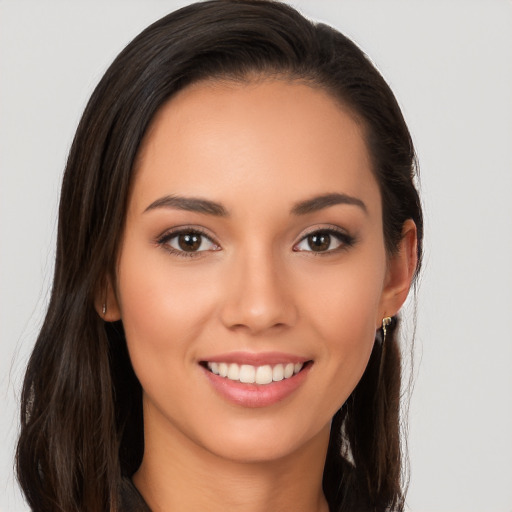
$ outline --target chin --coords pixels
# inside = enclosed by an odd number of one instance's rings
[[[240,463],[263,463],[284,460],[289,456],[303,450],[308,446],[315,446],[315,450],[327,445],[329,437],[330,421],[325,426],[315,426],[308,429],[301,425],[294,430],[290,426],[278,425],[273,422],[261,421],[251,425],[247,422],[243,422],[230,428],[223,428],[214,438],[210,437],[214,432],[210,429],[208,438],[200,443],[211,453],[221,458]]]

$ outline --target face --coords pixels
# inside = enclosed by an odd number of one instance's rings
[[[331,418],[354,389],[366,367],[382,317],[395,313],[398,306],[392,267],[384,249],[380,191],[372,173],[361,125],[326,93],[303,84],[280,81],[265,81],[252,84],[203,83],[188,87],[169,101],[158,113],[140,151],[119,258],[115,296],[109,299],[109,314],[122,318],[131,360],[144,391],[145,431],[163,439],[182,439],[194,447],[225,458],[247,461],[270,460],[298,451],[318,437],[327,438]]]

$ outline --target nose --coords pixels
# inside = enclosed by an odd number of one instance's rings
[[[253,335],[270,330],[289,327],[295,324],[297,319],[297,309],[293,297],[293,285],[287,277],[283,261],[279,265],[270,254],[254,254],[248,255],[240,255],[230,267],[229,275],[226,279],[226,292],[221,310],[221,319],[223,324],[231,330],[244,330]]]

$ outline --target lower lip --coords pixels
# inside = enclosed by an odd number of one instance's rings
[[[247,384],[225,378],[215,374],[203,367],[203,370],[215,390],[224,398],[230,402],[237,405],[250,408],[257,408],[266,407],[280,402],[288,397],[299,388],[306,378],[313,363],[308,363],[300,372],[289,378],[263,385],[253,384]]]

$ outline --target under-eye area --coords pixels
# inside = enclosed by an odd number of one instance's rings
[[[219,376],[233,381],[250,384],[265,385],[291,378],[312,364],[311,360],[309,361],[294,363],[293,362],[285,363],[262,365],[257,366],[253,365],[222,362],[216,362],[202,361],[200,364],[212,373]]]

